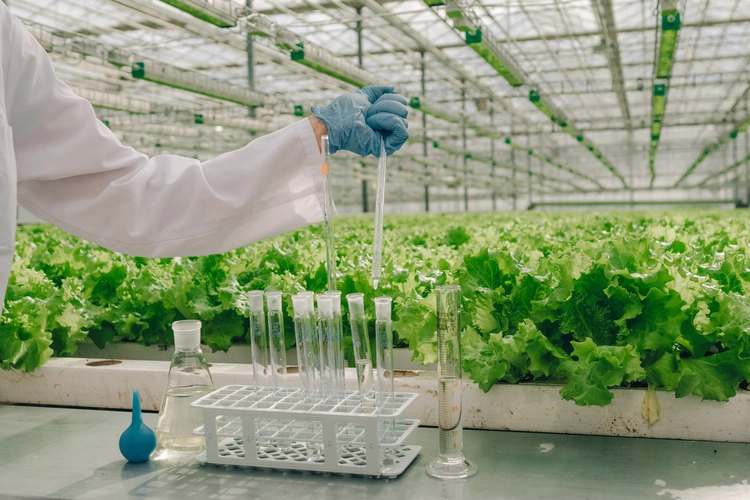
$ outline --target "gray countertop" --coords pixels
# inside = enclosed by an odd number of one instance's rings
[[[423,447],[415,461],[397,480],[315,473],[260,470],[230,466],[200,465],[191,457],[132,464],[125,461],[118,451],[119,434],[129,425],[129,412],[24,406],[0,405],[0,496],[113,499],[132,497],[196,499],[353,499],[366,498],[409,499],[669,499],[750,499],[750,444],[666,440],[494,431],[464,430],[465,456],[478,464],[479,474],[466,480],[442,481],[429,478],[423,470],[437,456],[438,432],[432,428],[418,428],[406,442]],[[157,415],[147,413],[143,418],[153,429]]]

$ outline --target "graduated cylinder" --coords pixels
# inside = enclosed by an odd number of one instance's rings
[[[436,288],[437,309],[438,375],[439,457],[429,465],[426,471],[428,475],[442,479],[467,477],[476,473],[476,466],[464,458],[461,419],[462,415],[461,354],[459,313],[460,309],[460,286],[441,286]]]

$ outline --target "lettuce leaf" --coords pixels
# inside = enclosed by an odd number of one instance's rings
[[[620,385],[624,382],[634,382],[644,380],[647,372],[640,366],[640,357],[632,345],[622,346],[596,345],[590,337],[582,342],[572,342],[574,348],[571,358],[562,361],[559,372],[567,378],[567,382],[560,392],[563,398],[575,401],[578,405],[590,405],[605,406],[611,401],[615,394],[607,388]]]

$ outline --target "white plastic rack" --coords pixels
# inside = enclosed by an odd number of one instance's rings
[[[365,475],[393,478],[399,476],[417,456],[422,447],[403,444],[408,435],[419,425],[419,420],[401,418],[404,411],[416,398],[418,394],[397,392],[392,401],[385,401],[382,406],[389,411],[379,414],[375,402],[362,397],[357,391],[346,391],[340,398],[304,397],[301,389],[229,385],[216,390],[196,400],[192,405],[203,410],[204,425],[195,432],[205,436],[206,453],[199,458],[206,463]],[[383,457],[392,464],[384,466]]]

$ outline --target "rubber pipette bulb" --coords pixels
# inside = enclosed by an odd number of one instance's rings
[[[131,424],[121,435],[119,441],[119,448],[122,454],[128,461],[136,463],[147,461],[157,445],[157,441],[155,433],[143,422],[142,417],[138,391],[133,391]]]

